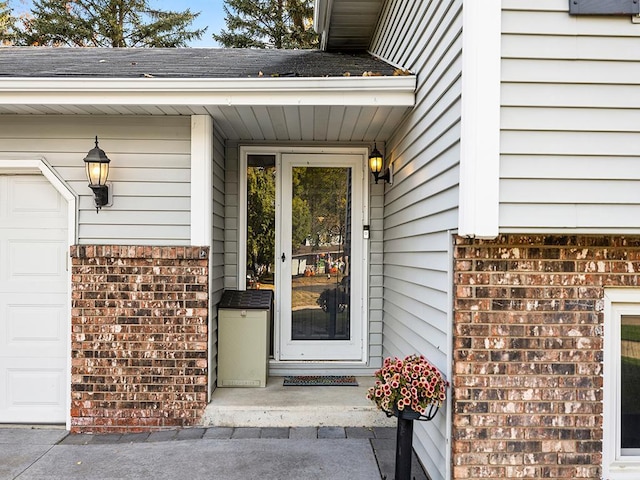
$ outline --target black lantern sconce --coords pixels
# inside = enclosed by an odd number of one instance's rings
[[[374,143],[374,148],[369,157],[369,165],[371,172],[374,177],[376,185],[379,180],[383,180],[390,184],[392,183],[392,175],[391,171],[389,167],[386,168],[382,174],[380,173],[383,171],[384,163],[384,158],[380,151],[378,150],[376,145]]]
[[[89,186],[93,191],[95,199],[96,213],[105,205],[110,205],[109,196],[109,188],[107,184],[110,160],[106,155],[104,151],[98,147],[98,138],[96,135],[95,140],[95,147],[89,151],[87,155],[84,159],[87,178],[89,182]]]

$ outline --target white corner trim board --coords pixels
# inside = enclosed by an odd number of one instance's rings
[[[500,119],[501,2],[497,0],[489,0],[481,2],[464,1],[463,17],[462,107],[461,134],[459,235],[483,238],[493,238],[498,235],[499,197]]]
[[[213,226],[213,136],[213,118],[208,115],[192,115],[191,121],[191,246],[211,246]]]

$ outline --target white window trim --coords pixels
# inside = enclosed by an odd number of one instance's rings
[[[622,455],[620,441],[620,400],[619,396],[620,352],[620,319],[622,315],[627,314],[640,315],[640,289],[606,289],[604,297],[604,334],[603,409],[603,480],[637,480],[640,476],[640,456]]]

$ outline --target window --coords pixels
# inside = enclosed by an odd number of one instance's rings
[[[603,458],[604,478],[612,480],[640,479],[640,289],[606,289],[605,294],[604,368],[604,426]]]

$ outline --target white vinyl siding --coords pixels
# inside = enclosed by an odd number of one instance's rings
[[[225,288],[224,281],[224,256],[225,248],[224,244],[225,222],[225,156],[224,139],[221,138],[219,132],[215,127],[214,123],[213,156],[213,176],[214,180],[213,185],[213,234],[211,275],[214,280],[213,287],[214,291],[221,291]]]
[[[238,228],[239,218],[239,147],[237,143],[233,142],[227,142],[225,153],[225,174],[224,231],[224,285],[225,289],[237,289],[239,285],[239,275],[238,275],[240,259],[238,253],[239,249],[238,246],[239,232]]]
[[[401,0],[389,0],[385,5],[371,49],[372,53],[393,64],[418,74],[416,105],[386,144],[386,159],[392,162],[394,184],[386,187],[384,210],[384,309],[383,356],[403,356],[413,353],[423,354],[450,377],[451,295],[450,259],[451,231],[456,229],[458,221],[462,52],[462,1],[440,2],[408,2]],[[431,422],[416,422],[414,447],[432,479],[447,479],[449,468],[447,432],[448,411],[444,410]]]
[[[370,229],[369,252],[369,277],[368,281],[369,289],[369,366],[377,369],[382,367],[383,343],[383,280],[383,252],[384,248],[383,237],[384,187],[382,183],[376,185],[370,182],[369,193],[369,215]],[[368,178],[372,181],[372,176],[367,172]]]
[[[639,233],[640,197],[637,190],[640,177],[640,144],[636,141],[640,130],[640,98],[638,91],[640,80],[640,52],[636,46],[640,39],[640,25],[632,23],[629,16],[569,16],[566,0],[502,0],[502,79],[500,191],[500,231],[505,232],[537,232],[541,231],[597,233],[602,232]]]
[[[0,116],[0,157],[10,159],[22,158],[27,159],[44,158],[79,197],[79,244],[190,245],[190,117],[154,117],[40,116]],[[97,134],[100,146],[111,160],[109,180],[112,184],[113,206],[104,208],[96,214],[92,192],[87,185],[83,159],[92,147]]]
[[[209,271],[211,292],[210,293],[211,318],[209,326],[210,343],[211,347],[210,356],[212,360],[210,384],[212,390],[216,384],[217,353],[218,349],[216,341],[218,324],[217,310],[216,306],[220,301],[225,285],[225,179],[225,149],[224,140],[214,122],[213,155],[213,229]]]

